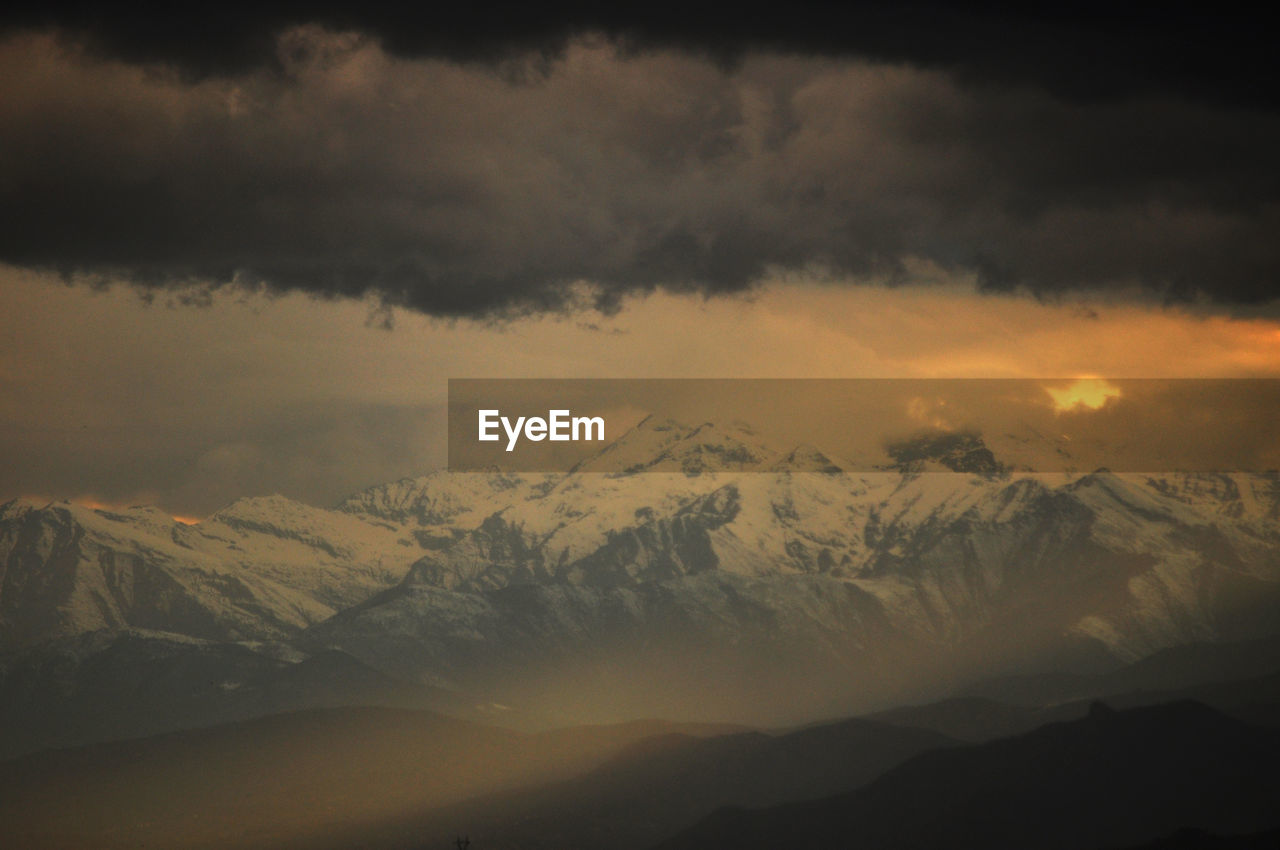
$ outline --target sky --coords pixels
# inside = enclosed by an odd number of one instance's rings
[[[439,467],[448,377],[1280,377],[1280,168],[1280,97],[1258,24],[1221,5],[1212,18],[1164,6],[1018,11],[996,4],[812,4],[729,22],[695,3],[679,14],[625,4],[605,13],[571,6],[471,8],[436,16],[388,5],[275,4],[189,16],[108,14],[89,3],[18,5],[0,24],[0,493],[110,504],[152,503],[196,519],[241,496],[274,492],[325,505],[358,488]]]

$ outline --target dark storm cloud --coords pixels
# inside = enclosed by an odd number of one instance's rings
[[[0,234],[0,261],[154,285],[233,279],[339,297],[380,292],[390,301],[442,316],[537,311],[593,299],[607,309],[624,293],[660,288],[713,292],[740,290],[775,269],[893,277],[913,257],[955,272],[976,272],[983,286],[1041,292],[1140,286],[1173,298],[1206,295],[1227,305],[1269,301],[1279,278],[1280,115],[1136,86],[1124,97],[1064,100],[1035,85],[968,86],[953,72],[824,57],[743,53],[727,67],[695,53],[667,50],[627,51],[601,39],[569,41],[559,53],[513,54],[491,64],[406,57],[367,36],[306,26],[285,31],[273,44],[276,67],[238,64],[234,74],[198,77],[112,59],[53,36],[19,34],[0,44],[0,204],[8,215]]]
[[[250,4],[105,4],[83,0],[9,3],[0,27],[15,30],[54,26],[88,37],[99,52],[126,60],[172,64],[193,75],[237,73],[277,62],[273,42],[280,31],[304,23],[369,33],[397,55],[488,61],[531,49],[553,54],[584,32],[602,33],[640,49],[675,47],[698,51],[729,63],[756,49],[807,55],[850,56],[955,70],[968,80],[1030,82],[1064,98],[1090,100],[1164,91],[1224,103],[1280,106],[1280,80],[1272,73],[1271,42],[1265,11],[1255,4],[1217,3],[1210,6],[1164,2],[1023,4],[983,0],[962,3],[933,0],[798,0],[785,4],[739,4],[731,8],[704,0],[679,3],[494,2],[450,4],[271,0]]]

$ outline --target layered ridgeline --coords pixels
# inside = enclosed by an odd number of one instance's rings
[[[909,847],[924,850],[964,847],[1017,850],[1036,848],[1112,848],[1149,846],[1190,827],[1200,833],[1179,846],[1201,848],[1221,846],[1273,847],[1280,818],[1275,803],[1280,790],[1274,767],[1280,748],[1277,732],[1246,725],[1192,701],[1118,712],[1099,702],[1084,719],[1047,725],[1023,735],[969,747],[937,749],[907,761],[853,792],[808,801],[754,809],[722,808],[691,829],[655,846],[663,850],[714,847],[753,848],[819,848],[849,846],[879,850]],[[1257,834],[1253,840],[1219,844],[1211,835]]]
[[[249,651],[283,671],[310,658],[342,658],[364,672],[472,704],[497,704],[570,721],[648,715],[764,722],[790,722],[880,707],[905,698],[922,698],[995,673],[1101,669],[1182,644],[1242,639],[1280,632],[1280,481],[1275,474],[1024,474],[1018,457],[1038,436],[935,435],[893,445],[881,473],[808,447],[771,448],[746,427],[646,421],[569,474],[438,473],[369,489],[326,511],[278,497],[242,500],[195,526],[183,526],[148,508],[109,513],[61,503],[12,502],[0,509],[0,636],[8,652],[2,688],[74,700],[103,646],[162,641],[168,658]],[[229,673],[220,690],[269,686]]]

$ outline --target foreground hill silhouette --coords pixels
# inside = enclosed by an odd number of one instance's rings
[[[444,713],[465,718],[480,713],[472,706],[443,690],[391,678],[338,651],[321,651],[295,662],[270,657],[241,644],[200,642],[169,635],[140,632],[101,632],[50,643],[15,659],[0,658],[0,760],[45,749],[140,738],[300,710],[354,706],[426,709],[448,708]]]
[[[408,810],[445,805],[506,788],[557,781],[584,773],[640,739],[674,732],[717,733],[726,729],[649,721],[525,734],[418,711],[369,708],[340,708],[287,713],[212,728],[33,754],[0,764],[0,846],[16,848],[233,847],[312,846],[336,827],[381,820]]]
[[[5,839],[20,847],[335,847],[403,848],[446,845],[459,830],[486,848],[642,848],[674,837],[661,847],[843,847],[854,834],[859,848],[1123,848],[1189,840],[1179,829],[1229,836],[1280,828],[1279,733],[1230,718],[1198,703],[1185,702],[1118,712],[1097,704],[1086,717],[980,745],[962,746],[934,732],[856,719],[778,735],[656,723],[585,727],[531,736],[420,712],[372,709],[310,711],[140,740],[37,753],[0,765],[0,822]]]
[[[1130,664],[1102,673],[1088,674],[1051,673],[1001,677],[976,683],[964,689],[964,695],[991,699],[1014,705],[1042,706],[1084,699],[1106,697],[1109,704],[1111,695],[1144,692],[1170,692],[1196,685],[1255,679],[1280,671],[1280,636],[1272,635],[1249,641],[1221,643],[1198,642],[1164,649]]]
[[[1124,709],[1194,700],[1242,721],[1265,727],[1280,727],[1280,639],[1269,638],[1257,641],[1220,645],[1198,644],[1166,650],[1127,666],[1098,676],[1061,674],[1017,677],[980,683],[961,695],[934,702],[898,707],[868,715],[866,719],[915,728],[930,729],[964,742],[977,743],[1023,734],[1050,723],[1076,720],[1088,714],[1092,701],[1101,700],[1113,708]]]
[[[1244,835],[1216,835],[1193,829],[1185,829],[1159,840],[1125,850],[1273,850],[1280,845],[1280,829]]]
[[[754,732],[699,738],[684,734],[665,735],[637,742],[597,768],[567,781],[482,797],[457,806],[389,822],[347,834],[335,833],[320,847],[448,847],[456,832],[466,832],[480,848],[573,848],[599,850],[628,850],[646,847],[693,824],[717,808],[728,804],[760,806],[853,790],[914,755],[956,743],[937,733],[854,719],[776,735]]]
[[[858,846],[859,850],[882,848],[1062,848],[1126,847],[1161,840],[1186,827],[1224,834],[1257,832],[1280,825],[1280,778],[1275,769],[1280,743],[1276,733],[1237,721],[1200,704],[1189,701],[1118,712],[1099,704],[1082,720],[1050,725],[1021,736],[969,747],[939,750],[914,758],[857,791],[823,799],[756,810],[724,809],[660,846],[664,850],[715,847],[753,848]]]

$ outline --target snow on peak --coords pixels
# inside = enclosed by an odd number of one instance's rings
[[[6,521],[10,519],[20,517],[34,510],[39,510],[47,505],[47,502],[27,497],[18,497],[0,504],[0,522]]]
[[[196,526],[183,525],[156,507],[96,508],[60,501],[41,507],[9,502],[0,513],[0,565],[7,582],[0,592],[0,644],[19,644],[101,628],[147,627],[217,639],[282,638],[395,584],[422,552],[419,543],[402,527],[308,506],[277,495],[238,500]]]
[[[95,611],[110,610],[110,627],[148,623],[180,632],[182,624],[132,607],[148,603],[131,589],[163,572],[163,586],[173,589],[166,612],[188,606],[214,625],[197,632],[274,639],[368,599],[412,573],[407,584],[463,594],[527,585],[633,588],[708,571],[758,579],[800,574],[853,583],[911,628],[952,628],[950,616],[986,616],[982,606],[1008,582],[1085,557],[1084,575],[1102,563],[1147,571],[1132,581],[1132,607],[1086,625],[1112,643],[1143,641],[1154,647],[1181,628],[1170,610],[1197,611],[1197,570],[1210,561],[1274,582],[1280,489],[1274,476],[1134,476],[1098,471],[1087,476],[1007,474],[1000,456],[977,434],[936,435],[897,446],[900,470],[848,475],[855,464],[807,444],[778,452],[750,428],[739,424],[690,424],[651,416],[577,467],[580,472],[631,470],[645,475],[436,473],[368,488],[327,511],[276,495],[240,499],[194,527],[181,526],[156,509],[96,510],[63,502],[45,506],[17,499],[0,507],[0,564],[73,571],[76,589],[50,607],[81,612],[66,629],[103,625]],[[26,576],[32,589],[47,577]]]
[[[811,445],[801,443],[769,466],[769,472],[805,472],[838,473],[850,471],[854,467],[851,462],[833,457],[827,453]]]
[[[701,473],[759,470],[780,456],[780,452],[766,445],[755,431],[740,422],[724,425],[708,422],[694,426],[671,419],[649,416],[596,454],[577,465],[572,472],[610,472],[614,473],[659,472]]]
[[[1005,466],[999,462],[978,433],[963,431],[931,431],[891,443],[887,449],[896,469],[906,472],[945,471],[981,474],[998,474],[1006,471]]]

